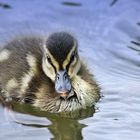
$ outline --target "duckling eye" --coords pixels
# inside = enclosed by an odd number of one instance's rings
[[[46,57],[48,62],[51,63],[51,58],[47,55]]]
[[[71,61],[73,61],[76,55],[76,51],[74,51],[71,56]]]

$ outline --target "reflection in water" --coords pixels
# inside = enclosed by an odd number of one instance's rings
[[[81,3],[73,2],[62,2],[63,5],[70,6],[81,6],[82,4]]]
[[[137,47],[140,47],[140,43],[133,41],[130,42],[135,45],[137,46],[128,46],[129,48],[135,51],[140,52],[140,48]]]
[[[46,1],[42,0],[39,1],[35,0],[33,5],[33,1],[25,1],[24,7],[22,2],[17,0],[13,1],[7,0],[14,8],[11,10],[4,10],[0,6],[0,44],[3,44],[2,40],[9,37],[13,37],[15,33],[21,33],[29,29],[26,25],[28,23],[31,27],[32,31],[40,34],[41,30],[45,34],[49,31],[67,30],[75,34],[79,42],[79,48],[83,57],[87,59],[91,70],[101,85],[103,97],[101,101],[97,105],[100,111],[91,117],[94,113],[93,109],[81,114],[83,117],[78,118],[79,115],[73,115],[69,119],[66,114],[51,114],[43,112],[40,112],[27,106],[22,105],[13,105],[14,114],[18,114],[17,112],[22,112],[18,115],[22,119],[15,117],[19,122],[24,129],[21,134],[12,132],[13,126],[5,126],[5,120],[3,116],[3,110],[0,106],[0,114],[1,112],[0,121],[1,125],[0,130],[1,133],[0,138],[6,140],[10,138],[17,139],[21,139],[25,136],[29,139],[40,140],[46,140],[48,135],[53,134],[49,137],[56,139],[78,139],[95,140],[118,140],[139,140],[140,138],[140,94],[140,59],[139,55],[140,51],[140,15],[139,17],[140,9],[140,0],[109,0],[98,2],[95,0],[81,0],[77,1],[71,0],[74,2],[82,3],[82,7],[74,7],[73,3],[66,3],[67,0],[61,0],[61,2],[55,0],[51,1],[51,0]],[[32,115],[38,116],[38,120],[35,121],[35,119]],[[79,123],[79,118],[81,123],[85,124],[85,126]],[[23,116],[25,112],[25,120]],[[1,137],[2,134],[6,137]],[[34,130],[32,132],[28,129]],[[44,139],[41,138],[45,135]],[[16,137],[10,137],[14,135]]]
[[[110,3],[110,7],[111,6],[115,5],[118,0],[114,0]]]
[[[138,38],[137,41],[131,41],[131,46],[128,46],[128,48],[132,49],[133,50],[139,52],[140,55],[140,40]],[[139,37],[138,37],[139,38]]]
[[[137,41],[131,41],[131,45],[127,47],[134,51],[138,52],[138,55],[140,55],[140,37],[138,37]],[[140,67],[140,63],[136,66]]]
[[[56,118],[49,118],[51,121],[52,123],[53,124],[48,127],[50,131],[51,131],[54,136],[53,140],[61,140],[59,139],[64,140],[81,140],[82,138],[82,136],[81,131],[83,127],[84,127],[86,126],[79,123],[78,122],[77,120],[66,118],[58,117],[54,117]]]
[[[131,43],[136,44],[134,45],[140,46],[140,43],[135,41],[131,41]]]
[[[63,113],[59,114],[54,114],[37,110],[37,109],[32,107],[32,106],[25,104],[22,105],[15,102],[11,102],[11,104],[6,105],[5,108],[10,108],[12,113],[7,112],[7,116],[12,119],[12,121],[22,125],[25,126],[35,127],[39,128],[43,127],[44,128],[48,128],[53,135],[53,140],[60,140],[58,139],[65,140],[81,140],[82,138],[81,130],[86,126],[84,125],[79,123],[78,120],[81,119],[93,116],[93,114],[95,111],[93,107],[89,108],[85,110],[76,111],[76,112],[69,114],[68,113],[66,114]],[[47,120],[51,121],[51,124],[47,124],[39,118],[37,122],[36,122],[34,117],[32,116],[44,117]],[[31,118],[31,120],[30,120],[28,115],[25,118],[25,114],[27,114],[34,115],[29,117]],[[11,114],[15,114],[14,118],[13,116],[11,117]],[[20,120],[17,116],[17,112],[19,117],[20,115]],[[22,115],[23,113],[23,117]]]
[[[7,4],[3,3],[0,3],[0,7],[6,9],[11,9],[11,6]]]

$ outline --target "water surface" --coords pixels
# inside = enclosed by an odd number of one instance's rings
[[[96,0],[76,0],[78,1],[70,0],[29,0],[20,1],[18,0],[1,0],[0,9],[0,45],[2,46],[7,39],[27,33],[33,34],[35,33],[44,35],[51,31],[68,31],[73,33],[77,38],[79,42],[79,48],[80,54],[86,61],[92,73],[94,74],[97,81],[101,88],[102,99],[96,104],[95,108],[84,110],[78,114],[78,116],[69,117],[55,114],[50,114],[45,112],[41,112],[28,106],[21,106],[15,103],[13,105],[13,112],[11,112],[6,108],[1,105],[0,108],[0,139],[11,140],[11,139],[18,140],[26,139],[31,140],[36,140],[40,139],[44,140],[48,139],[61,140],[79,140],[83,139],[88,140],[133,140],[131,139],[139,140],[140,138],[140,89],[140,0],[106,0],[102,1]],[[5,8],[4,4],[11,8]]]

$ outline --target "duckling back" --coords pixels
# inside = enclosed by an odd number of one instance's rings
[[[42,81],[46,82],[45,81],[49,84],[51,82],[42,71],[42,49],[41,49],[43,41],[39,38],[20,38],[22,39],[17,39],[10,42],[2,49],[0,51],[0,56],[1,54],[0,61],[0,87],[6,97],[15,98],[20,99],[20,100],[26,96],[28,98],[27,96],[30,92],[30,100],[34,98],[31,96],[35,96],[31,93],[36,93],[34,92],[38,90],[38,88]]]

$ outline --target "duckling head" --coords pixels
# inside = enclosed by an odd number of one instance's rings
[[[43,48],[43,60],[42,66],[45,73],[55,84],[55,89],[56,91],[62,98],[67,99],[75,94],[72,92],[72,90],[71,79],[76,75],[80,68],[80,62],[78,52],[78,45],[77,41],[71,34],[64,32],[58,32],[51,34],[47,39]]]

